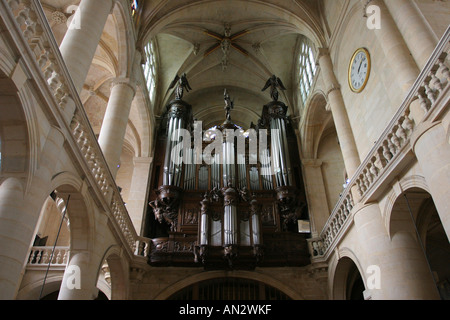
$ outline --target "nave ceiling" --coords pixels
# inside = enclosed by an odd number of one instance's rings
[[[125,10],[115,8],[109,18],[85,85],[81,97],[95,133],[99,133],[110,92],[110,86],[113,79],[128,74],[132,59],[129,54],[130,38],[137,37],[137,47],[142,48],[151,39],[155,43],[158,75],[155,99],[150,112],[141,109],[146,97],[138,97],[133,104],[127,132],[127,139],[136,156],[142,153],[142,144],[152,144],[144,139],[150,135],[147,131],[152,120],[144,120],[143,113],[154,115],[157,121],[163,113],[166,105],[173,97],[173,92],[169,87],[175,76],[186,72],[192,91],[185,94],[184,99],[193,106],[194,118],[202,121],[205,129],[221,123],[225,120],[223,93],[226,88],[235,104],[231,120],[247,129],[251,122],[257,122],[262,110],[263,105],[271,101],[269,90],[261,92],[268,78],[274,74],[282,80],[287,90],[282,92],[280,99],[290,107],[290,115],[298,116],[298,109],[292,106],[298,105],[298,56],[299,44],[306,35],[317,47],[325,42],[320,15],[320,1],[310,0],[274,0],[268,1],[250,0],[205,0],[201,1],[185,0],[140,0],[141,12],[136,33],[128,30],[121,16]],[[55,17],[54,11],[69,13],[78,4],[79,0],[41,0],[59,44],[68,28]],[[221,49],[221,41],[224,37],[232,40],[227,54]],[[229,37],[225,37],[228,27]]]

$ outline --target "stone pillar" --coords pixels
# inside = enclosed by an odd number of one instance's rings
[[[427,266],[425,257],[417,241],[412,233],[408,232],[397,232],[390,238],[383,223],[380,209],[378,203],[372,203],[365,205],[358,204],[355,208],[354,222],[363,253],[359,255],[361,264],[365,270],[369,271],[364,278],[366,279],[366,295],[370,295],[373,300],[412,300],[439,299],[439,294],[436,288],[431,274]],[[372,272],[378,268],[380,277],[379,288],[368,288],[369,277],[377,276]]]
[[[426,122],[420,124],[413,133],[411,139],[412,150],[413,150],[421,167],[430,192],[436,207],[448,239],[450,239],[450,207],[449,203],[450,195],[450,146],[445,127],[440,123],[431,124]]]
[[[368,5],[375,5],[380,8],[381,28],[373,30],[393,72],[396,77],[393,81],[400,84],[401,90],[401,102],[406,96],[419,75],[420,71],[412,55],[412,53],[408,48],[403,37],[392,16],[387,8],[385,3],[389,3],[390,7],[396,15],[398,19],[402,24],[401,28],[404,29],[403,22],[410,13],[401,13],[397,12],[403,7],[401,3],[413,1],[403,1],[363,0]],[[424,111],[420,106],[420,102],[416,99],[410,105],[411,116],[414,120],[416,124],[420,123],[424,115]],[[422,44],[415,39],[414,43],[409,39],[410,45],[417,45],[421,48]],[[413,34],[413,38],[418,36]]]
[[[317,237],[323,229],[330,215],[330,209],[328,205],[322,171],[322,161],[312,159],[314,160],[303,160],[302,162],[304,169],[306,188],[308,195],[309,210],[312,221],[311,229],[313,237]]]
[[[433,52],[438,43],[438,39],[430,28],[415,2],[410,0],[397,0],[393,1],[387,0],[385,4],[391,14],[407,45],[415,61],[420,69],[423,69]]]
[[[117,173],[125,135],[128,122],[131,105],[135,95],[135,86],[129,79],[116,79],[113,83],[111,93],[101,129],[98,141],[113,176],[114,178]]]
[[[58,300],[92,300],[96,298],[98,294],[98,290],[96,287],[96,277],[98,273],[91,265],[90,253],[81,251],[73,253],[64,273],[63,280],[60,289]]]
[[[0,188],[0,300],[10,300],[15,298],[21,282],[23,268],[28,260],[29,250],[34,239],[36,227],[39,219],[39,214],[46,196],[46,190],[48,190],[52,176],[55,174],[54,170],[59,159],[58,153],[61,149],[64,142],[64,136],[58,129],[52,127],[48,134],[44,147],[40,154],[40,165],[33,177],[32,184],[29,188],[29,192],[25,194],[25,187],[19,179],[11,177],[2,182]]]
[[[14,299],[20,283],[22,269],[24,262],[24,258],[28,251],[30,244],[28,237],[22,236],[25,234],[32,234],[33,229],[25,223],[27,215],[24,205],[24,192],[22,183],[17,178],[9,178],[0,185],[0,266],[0,300],[10,300]]]
[[[150,177],[150,170],[153,158],[147,157],[140,157],[138,158],[134,158],[134,167],[128,199],[127,204],[127,209],[136,231],[139,235],[141,232],[143,215],[147,206],[147,194],[148,184]]]
[[[339,85],[333,70],[332,61],[327,49],[321,49],[319,56],[319,63],[327,91],[328,98],[336,129],[348,177],[351,179],[360,165],[360,159],[353,134],[345,105]]]
[[[84,84],[96,51],[109,14],[111,13],[115,0],[82,0],[78,8],[73,21],[62,42],[60,48],[61,53],[63,57],[76,89],[80,94]]]
[[[368,5],[375,5],[380,8],[381,28],[373,30],[384,53],[386,58],[396,77],[397,78],[392,80],[398,82],[402,90],[403,98],[404,98],[419,75],[419,71],[415,62],[411,55],[411,54],[395,22],[387,8],[384,0],[362,0]],[[388,2],[396,2],[396,0]]]

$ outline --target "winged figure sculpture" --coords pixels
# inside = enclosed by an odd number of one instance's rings
[[[175,88],[175,98],[176,100],[180,100],[182,99],[184,94],[185,89],[187,93],[188,92],[193,89],[190,86],[186,76],[186,73],[184,73],[180,76],[176,75],[169,87],[169,89],[171,89]]]
[[[278,101],[279,97],[279,93],[278,89],[285,90],[287,90],[280,78],[279,78],[274,75],[272,75],[266,83],[264,88],[261,90],[263,91],[267,90],[270,86],[271,90],[271,96],[274,101]]]

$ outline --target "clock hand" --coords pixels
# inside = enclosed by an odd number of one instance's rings
[[[358,73],[359,75],[360,71],[362,65],[362,61],[361,61],[358,69]]]

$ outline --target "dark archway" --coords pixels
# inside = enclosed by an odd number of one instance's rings
[[[352,259],[345,257],[340,259],[336,268],[333,290],[333,299],[338,300],[364,300],[364,291],[366,290],[363,279],[359,270],[357,266]]]
[[[168,300],[292,300],[289,296],[279,290],[261,282],[249,279],[230,277],[225,278],[220,278],[212,279],[195,283],[185,288],[172,295]]]

